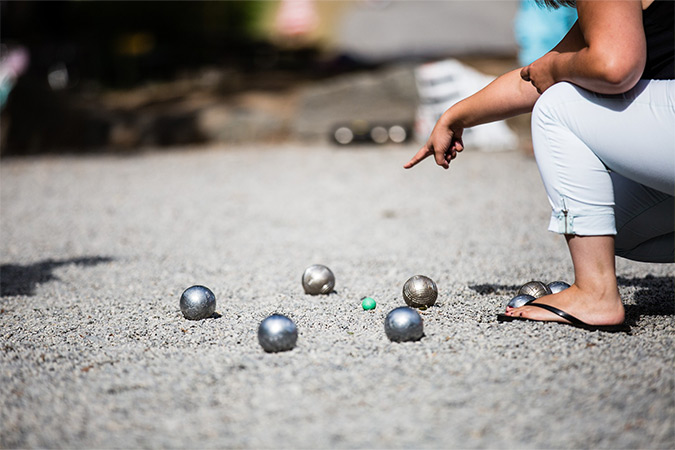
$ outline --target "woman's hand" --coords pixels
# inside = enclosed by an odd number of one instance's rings
[[[541,94],[558,81],[555,77],[554,63],[555,59],[559,56],[559,52],[551,51],[533,62],[529,65],[522,68],[520,75],[523,80],[531,83],[536,89],[539,94]]]
[[[499,77],[475,94],[455,104],[443,114],[436,124],[426,144],[403,167],[407,169],[411,168],[429,156],[433,155],[437,165],[448,170],[450,162],[464,149],[462,137],[465,128],[508,118],[513,116],[531,111],[539,95],[531,84],[524,82],[520,75],[520,69],[515,69]]]
[[[463,127],[450,121],[443,119],[448,113],[447,111],[442,118],[437,122],[427,142],[403,167],[407,169],[411,168],[424,159],[433,154],[437,165],[438,165],[448,170],[450,162],[464,149],[462,139]]]

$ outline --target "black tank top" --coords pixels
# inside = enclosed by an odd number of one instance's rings
[[[643,11],[643,24],[646,36],[647,50],[647,60],[645,69],[641,78],[644,79],[675,79],[675,29],[674,25],[675,17],[675,2],[672,0],[655,0],[647,9]]]

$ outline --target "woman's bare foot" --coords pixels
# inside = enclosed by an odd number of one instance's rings
[[[616,289],[608,293],[583,291],[576,284],[559,293],[542,297],[532,302],[546,304],[559,309],[590,325],[617,325],[623,323],[625,317],[623,305]],[[507,308],[506,316],[520,317],[532,320],[566,322],[563,318],[542,308],[525,305],[519,308]]]
[[[617,325],[623,323],[625,315],[624,308],[619,295],[614,264],[614,236],[591,236],[565,235],[574,266],[575,282],[571,287],[558,293],[542,297],[532,302],[550,305],[590,325]],[[513,317],[520,317],[533,320],[567,322],[564,318],[542,308],[525,305],[519,308],[507,308],[506,315]]]

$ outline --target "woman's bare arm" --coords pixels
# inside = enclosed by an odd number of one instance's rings
[[[601,0],[578,0],[577,4],[579,19],[557,46],[550,52],[528,66],[502,75],[480,91],[454,105],[443,114],[434,128],[428,141],[403,167],[410,168],[432,154],[437,164],[447,169],[451,160],[463,149],[462,135],[465,128],[507,118],[531,111],[540,94],[557,82],[567,81],[596,92],[612,94],[624,92],[636,84],[643,71],[646,59],[646,46],[642,21],[642,9],[640,0],[605,1]]]
[[[531,111],[534,104],[539,95],[535,87],[529,82],[522,80],[519,69],[507,73],[499,77],[480,91],[454,105],[443,114],[436,124],[427,143],[422,147],[403,168],[410,168],[433,153],[437,164],[447,169],[451,160],[456,157],[456,153],[463,150],[462,135],[464,128],[503,119]]]
[[[644,70],[646,59],[646,41],[642,21],[642,3],[638,0],[578,0],[577,5],[579,19],[566,38],[559,46],[522,70],[521,75],[523,79],[532,83],[539,92],[543,92],[556,82],[567,81],[594,92],[605,94],[616,94],[626,92],[636,84]]]

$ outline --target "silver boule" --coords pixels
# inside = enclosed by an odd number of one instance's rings
[[[333,291],[335,284],[335,277],[332,271],[327,266],[316,264],[307,268],[304,272],[302,278],[302,283],[305,293],[312,295],[327,294]]]
[[[264,319],[260,324],[258,330],[258,340],[260,344],[266,352],[280,352],[292,350],[296,345],[298,334],[297,328],[294,322],[286,316],[275,314]]]
[[[419,313],[415,310],[409,307],[398,307],[389,312],[385,319],[384,327],[386,336],[393,342],[417,341],[423,337],[423,322]]]
[[[415,275],[406,281],[402,290],[404,301],[408,306],[418,308],[431,306],[435,304],[438,294],[438,290],[434,281],[423,275]]]
[[[530,281],[522,286],[517,293],[517,295],[525,294],[526,295],[530,295],[536,298],[539,298],[543,296],[548,295],[552,293],[547,285],[540,281]]]
[[[206,287],[200,285],[196,285],[190,287],[183,292],[180,299],[180,308],[185,318],[189,320],[200,320],[210,317],[214,314],[216,307],[216,299],[214,293]]]
[[[533,300],[535,300],[535,297],[525,294],[519,294],[514,297],[509,301],[507,305],[508,307],[517,308],[523,306],[527,303]]]
[[[567,283],[563,281],[555,281],[548,284],[548,287],[553,294],[558,293],[570,287],[571,286]]]

